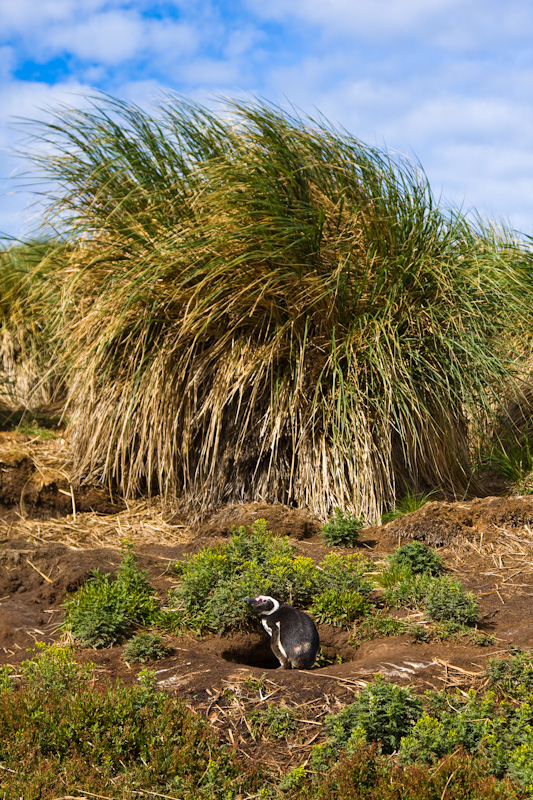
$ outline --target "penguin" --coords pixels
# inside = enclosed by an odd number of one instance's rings
[[[319,646],[319,636],[314,621],[306,614],[300,610],[280,602],[272,597],[260,595],[255,597],[249,597],[244,599],[260,616],[264,628],[271,638],[271,647],[272,651],[280,663],[281,670],[293,667],[297,669],[309,669],[315,662]]]

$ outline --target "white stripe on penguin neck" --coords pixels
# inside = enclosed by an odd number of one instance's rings
[[[268,616],[274,613],[279,609],[280,605],[279,601],[269,596],[264,596],[264,600],[265,599],[271,600],[274,604],[274,608],[268,612],[264,611],[260,612],[261,616]]]

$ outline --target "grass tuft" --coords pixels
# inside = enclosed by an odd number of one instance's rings
[[[60,189],[49,210],[72,245],[67,268],[59,267],[50,283],[60,301],[49,307],[58,360],[67,374],[73,418],[72,439],[78,476],[115,483],[127,496],[146,491],[184,497],[192,510],[202,511],[232,500],[255,499],[306,506],[326,520],[336,506],[374,523],[393,505],[407,474],[411,494],[428,485],[457,496],[471,488],[471,460],[480,434],[487,432],[514,371],[513,348],[532,313],[524,250],[507,232],[469,222],[461,212],[438,205],[419,165],[373,148],[322,120],[300,117],[263,102],[230,102],[222,115],[175,97],[166,98],[153,117],[133,104],[99,96],[84,111],[61,107],[50,123],[33,128],[42,147],[35,161]]]

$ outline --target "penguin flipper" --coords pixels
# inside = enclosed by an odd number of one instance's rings
[[[280,669],[289,669],[291,666],[291,661],[281,643],[280,638],[280,623],[278,621],[272,630],[271,645],[271,649],[274,654],[280,663]]]

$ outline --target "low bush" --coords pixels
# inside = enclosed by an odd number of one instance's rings
[[[318,568],[310,558],[295,555],[287,537],[274,536],[267,529],[265,520],[256,520],[250,530],[240,527],[226,543],[206,548],[175,566],[180,583],[170,596],[166,620],[169,625],[200,631],[204,630],[221,632],[242,627],[255,616],[244,602],[245,597],[258,594],[272,595],[282,602],[307,607],[324,592],[344,592],[345,599],[353,605],[361,602],[360,597],[369,593],[372,586],[363,576],[370,562],[359,556],[344,557],[334,554],[329,554]]]
[[[320,565],[320,588],[329,588],[341,591],[351,590],[366,596],[372,591],[373,586],[366,576],[374,567],[373,562],[358,554],[344,556],[334,553],[329,553]]]
[[[478,617],[478,605],[473,594],[465,592],[462,586],[457,580],[446,577],[440,577],[429,583],[424,599],[424,607],[431,619],[438,621],[450,621],[466,625],[474,625]]]
[[[511,697],[518,699],[533,693],[533,651],[518,651],[513,652],[509,659],[498,659],[490,658],[487,665],[486,674],[491,687]]]
[[[397,548],[387,559],[388,563],[393,566],[408,570],[411,574],[428,574],[434,576],[440,574],[443,569],[442,557],[434,550],[421,542],[413,541]]]
[[[318,586],[320,575],[311,559],[295,555],[287,537],[273,536],[266,528],[266,520],[257,520],[248,532],[243,526],[237,530],[227,543],[206,548],[175,566],[180,584],[170,595],[167,622],[182,628],[223,632],[243,626],[254,615],[244,601],[245,597],[261,593],[275,596],[279,601],[305,605],[309,603]]]
[[[422,607],[429,588],[436,579],[427,574],[422,574],[414,575],[404,568],[399,568],[392,566],[390,570],[385,570],[381,577],[376,580],[380,581],[391,577],[390,585],[386,586],[383,597],[388,605],[398,607],[404,607],[412,609],[417,609]],[[396,583],[391,579],[395,577],[397,578]]]
[[[129,640],[124,650],[123,656],[125,661],[136,663],[143,663],[164,658],[169,654],[170,648],[165,645],[160,636],[156,633],[141,632]]]
[[[419,542],[412,542],[399,548],[387,558],[388,566],[376,578],[376,582],[384,588],[384,600],[392,606],[424,610],[431,620],[455,626],[450,632],[455,632],[457,626],[474,625],[478,618],[478,606],[474,595],[465,591],[459,581],[440,574],[443,568],[442,560],[439,554]]]
[[[338,591],[333,589],[329,589],[316,596],[309,610],[317,622],[340,626],[345,626],[368,613],[371,607],[369,602],[358,592],[350,590]]]
[[[143,571],[138,569],[136,556],[131,545],[127,543],[123,546],[124,555],[115,576],[95,571],[84,585],[65,601],[66,618],[63,626],[72,632],[73,636],[83,644],[96,647],[106,647],[123,642],[138,626],[154,624],[159,617],[159,602]]]
[[[99,679],[96,671],[74,664],[68,651],[53,647],[43,649],[36,663],[25,662],[19,684],[14,690],[0,689],[0,729],[1,795],[4,800],[40,800],[68,795],[75,786],[80,795],[131,798],[139,794],[180,797],[184,800],[226,800],[241,794],[247,796],[257,790],[259,771],[239,761],[231,749],[221,744],[200,716],[188,709],[182,699],[159,692],[150,673],[142,673],[139,686],[111,685]],[[36,679],[37,673],[49,676],[46,685]],[[70,680],[73,674],[77,675],[75,684]]]
[[[359,695],[354,703],[326,719],[327,740],[315,749],[311,759],[310,781],[315,770],[326,770],[329,775],[362,752],[373,753],[380,768],[374,777],[379,784],[379,771],[385,783],[394,784],[394,773],[403,774],[435,775],[444,768],[449,759],[459,759],[461,763],[482,764],[486,780],[483,793],[463,796],[482,797],[531,797],[533,793],[533,731],[531,725],[533,694],[517,684],[522,674],[530,685],[533,654],[518,653],[505,660],[491,660],[487,674],[496,690],[481,694],[472,689],[467,692],[427,691],[423,700],[411,694],[410,690],[386,683],[380,676]],[[390,797],[386,790],[383,794],[348,794],[348,797]],[[396,758],[386,764],[378,756],[395,752]],[[521,699],[501,697],[508,689]],[[509,796],[512,785],[510,778],[517,784]],[[377,750],[368,747],[369,742],[378,746]],[[389,795],[395,798],[405,796],[401,793]],[[408,793],[405,797],[419,797]],[[396,787],[403,790],[407,784]]]
[[[364,524],[362,518],[350,512],[343,512],[338,508],[334,508],[334,515],[322,528],[320,533],[328,545],[333,546],[355,547],[359,539],[359,532]]]
[[[304,778],[294,770],[294,781],[289,784],[291,800],[421,800],[520,800],[527,795],[510,779],[499,780],[490,774],[486,759],[459,751],[442,759],[438,765],[412,764],[405,766],[383,755],[377,746],[362,743],[355,751],[343,755],[330,769],[321,771],[319,775],[308,775]]]
[[[326,729],[329,734],[329,743],[336,751],[342,747],[350,747],[350,743],[361,740],[361,734],[367,741],[380,742],[383,752],[390,753],[399,749],[402,738],[410,733],[422,713],[422,701],[408,689],[404,689],[394,684],[386,682],[380,675],[358,695],[355,701],[336,715],[331,715],[326,718]]]

